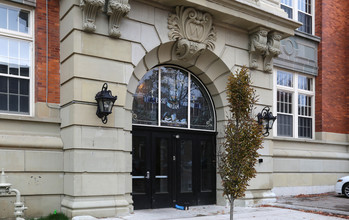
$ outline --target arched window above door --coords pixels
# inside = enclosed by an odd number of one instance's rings
[[[171,66],[161,66],[150,70],[145,75],[140,81],[138,86],[134,95],[133,108],[133,124],[140,125],[160,126],[165,127],[185,128],[205,130],[215,130],[213,104],[207,91],[198,79],[189,72],[180,68]]]

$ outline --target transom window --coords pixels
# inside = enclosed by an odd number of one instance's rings
[[[134,95],[133,108],[133,124],[158,126],[182,128],[187,128],[205,130],[214,130],[214,113],[211,99],[208,95],[206,90],[199,80],[193,76],[190,72],[176,67],[166,66],[161,66],[148,71],[139,83]]]
[[[313,26],[314,20],[313,22],[314,16],[314,1],[312,0],[281,0],[281,8],[288,14],[288,18],[296,20],[304,24],[297,30],[299,30],[306,33],[313,34]]]
[[[30,19],[31,15],[30,11],[2,4],[0,4],[0,112],[6,113],[25,114],[30,114],[31,102],[32,96],[31,87],[33,74],[32,71],[32,48],[33,40]]]
[[[300,138],[313,138],[314,116],[314,81],[312,77],[302,75],[281,70],[277,70],[276,75],[276,99],[277,121],[277,136],[293,137]]]

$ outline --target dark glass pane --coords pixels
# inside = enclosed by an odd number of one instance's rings
[[[13,78],[9,78],[9,93],[13,94],[17,94],[19,93],[19,89],[18,82],[19,84],[19,79]]]
[[[202,141],[200,142],[201,148],[201,191],[212,191],[213,189],[213,181],[212,183],[213,178],[214,170],[213,172],[214,166],[214,156],[215,154],[213,146],[211,141]]]
[[[141,124],[158,125],[158,69],[153,69],[146,73],[146,75],[141,79],[134,95],[133,108],[133,117],[132,121],[136,124]]]
[[[190,110],[191,128],[213,130],[214,128],[213,113],[213,109],[211,103],[211,102],[204,89],[197,80],[193,77],[191,79],[191,89],[190,93],[191,99]]]
[[[293,116],[289,115],[277,114],[277,135],[279,136],[283,136],[292,137],[293,135]]]
[[[20,79],[20,94],[23,95],[29,95],[29,80],[24,79]]]
[[[169,140],[164,138],[160,138],[156,139],[156,156],[155,161],[156,165],[155,184],[156,193],[157,192],[163,193],[168,192],[168,150]]]
[[[281,5],[281,8],[288,14],[288,18],[292,19],[293,17],[293,13],[292,10],[293,12],[292,8],[288,7],[284,5]]]
[[[298,120],[298,136],[304,138],[312,138],[312,118],[307,118],[299,117]]]
[[[8,74],[8,64],[6,63],[0,62],[0,73],[7,74]]]
[[[145,184],[146,164],[146,137],[133,136],[133,146],[132,153],[133,159],[132,168],[133,188],[133,193],[145,193]]]
[[[19,11],[17,10],[8,9],[8,28],[9,30],[18,31],[18,17]]]
[[[8,103],[7,105],[8,101],[8,95],[6,94],[0,94],[0,110],[7,111],[8,109]]]
[[[188,115],[188,77],[187,73],[179,69],[175,68],[161,67],[161,125],[175,127],[188,127],[187,117]]]
[[[20,112],[23,112],[28,113],[29,111],[29,97],[27,96],[20,96]]]
[[[8,78],[6,77],[0,76],[0,92],[7,93],[8,91],[8,84],[7,86]]]
[[[305,14],[301,12],[298,12],[298,21],[299,21],[304,24],[300,27],[297,29],[299,30],[306,33],[312,34],[312,16]]]
[[[29,13],[22,10],[19,13],[19,31],[23,33],[28,33],[29,19],[28,20],[29,14]]]
[[[29,67],[21,66],[20,69],[20,75],[23,76],[29,76]]]
[[[180,169],[181,175],[180,173],[181,185],[181,192],[192,192],[192,141],[190,140],[181,140],[180,146],[180,150],[181,154],[180,153],[181,158],[180,165]]]
[[[9,95],[9,111],[14,111],[18,112],[18,96],[16,95]]]
[[[7,29],[7,9],[3,7],[0,6],[0,28]]]

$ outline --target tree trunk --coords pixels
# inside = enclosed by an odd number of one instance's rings
[[[236,199],[231,198],[230,205],[230,220],[233,220],[234,219],[233,214],[234,216],[234,200]]]

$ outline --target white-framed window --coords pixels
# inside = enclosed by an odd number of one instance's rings
[[[296,20],[304,24],[302,26],[297,29],[308,34],[313,34],[314,32],[314,27],[315,21],[314,23],[315,0],[281,0],[281,8],[287,13],[289,18],[292,19]]]
[[[274,126],[274,135],[282,137],[305,138],[313,139],[314,135],[314,119],[315,107],[314,105],[315,101],[314,78],[310,76],[283,70],[275,70],[274,79],[274,112],[277,112],[277,118],[276,122],[277,126]]]
[[[33,81],[34,77],[33,64],[33,44],[34,40],[33,33],[33,11],[28,8],[23,8],[10,4],[4,4],[0,3],[0,113],[12,114],[31,115],[33,106]]]

